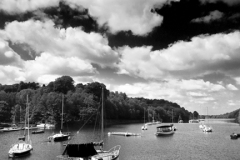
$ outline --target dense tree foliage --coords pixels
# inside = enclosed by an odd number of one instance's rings
[[[28,98],[28,104],[30,108],[30,119],[31,123],[47,122],[54,123],[59,123],[61,119],[62,106],[64,106],[64,121],[66,122],[85,121],[95,114],[96,114],[101,105],[102,99],[102,95],[101,93],[103,87],[104,89],[105,115],[107,120],[124,121],[134,121],[143,122],[144,114],[146,115],[146,121],[156,120],[166,122],[177,122],[180,116],[184,122],[188,122],[189,118],[198,116],[197,112],[192,113],[179,106],[177,103],[170,102],[166,100],[160,99],[132,98],[128,97],[125,93],[113,92],[108,91],[105,85],[98,82],[94,82],[86,84],[78,84],[74,86],[74,82],[72,78],[68,76],[62,76],[47,85],[39,86],[39,83],[28,83],[20,82],[19,84],[7,85],[0,85],[0,122],[12,122],[14,118],[16,120],[14,121],[23,123],[27,104],[27,96]]]

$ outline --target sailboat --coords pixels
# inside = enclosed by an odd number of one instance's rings
[[[183,123],[183,121],[181,117],[181,115],[179,115],[178,122],[179,123]]]
[[[27,96],[27,100],[26,113],[27,111],[26,115],[28,123],[28,129],[27,140],[26,142],[24,138],[23,141],[21,141],[11,146],[11,147],[8,153],[9,155],[9,157],[13,157],[13,158],[18,156],[22,156],[25,155],[30,154],[31,150],[33,150],[33,149],[30,138],[29,133],[29,110],[28,95]]]
[[[212,128],[206,125],[203,125],[203,129],[202,127],[203,132],[212,132]],[[207,117],[208,115],[208,106],[207,108]]]
[[[63,160],[70,160],[77,159],[82,160],[80,159],[99,160],[116,160],[119,156],[121,146],[119,145],[116,146],[107,151],[104,151],[103,148],[104,142],[103,144],[104,130],[104,117],[103,113],[104,107],[104,90],[102,87],[102,98],[101,117],[101,139],[103,139],[99,142],[93,142],[81,144],[67,144],[65,149],[62,155],[61,155],[56,158]],[[97,145],[101,149],[96,150]]]
[[[15,116],[16,118],[15,114],[17,113],[14,113],[13,122],[11,126],[9,127],[4,127],[2,130],[1,128],[1,132],[6,132],[17,131],[22,130],[22,128],[17,126],[15,123]]]
[[[62,133],[63,125],[63,115],[64,101],[64,95],[62,95],[62,112],[61,116],[62,114],[61,121],[61,128],[59,133],[52,135],[54,136],[49,136],[48,139],[50,141],[56,141],[54,142],[59,141],[64,141],[70,139],[70,134],[68,133],[66,134]]]
[[[144,110],[144,125],[140,128],[143,130],[147,130],[148,129],[146,124],[145,123],[145,107]]]

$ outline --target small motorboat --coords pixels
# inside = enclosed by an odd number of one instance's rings
[[[143,130],[147,130],[147,128],[148,130],[147,125],[144,125],[140,128]]]
[[[233,132],[230,136],[231,139],[238,139],[240,136],[240,134],[234,133]]]
[[[174,124],[164,124],[166,125],[161,125],[157,127],[157,131],[156,134],[155,132],[156,136],[161,136],[170,135],[174,134],[176,129],[173,125]]]
[[[55,125],[54,124],[50,124],[46,123],[47,124],[42,123],[40,124],[38,124],[37,127],[38,128],[50,129],[55,128]]]
[[[212,132],[212,128],[205,125],[206,126],[202,129],[203,131],[204,132]]]

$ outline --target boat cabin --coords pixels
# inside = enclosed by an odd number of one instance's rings
[[[169,132],[173,130],[173,124],[169,124],[171,125],[162,125],[157,127],[157,132]]]

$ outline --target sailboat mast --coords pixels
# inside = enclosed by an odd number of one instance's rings
[[[104,89],[102,86],[102,105],[101,109],[102,107],[101,112],[102,115],[101,116],[101,137],[103,140],[104,126],[104,112],[103,114],[104,110]]]
[[[144,125],[145,123],[145,107],[144,109]]]
[[[29,107],[28,98],[28,94],[27,96],[27,113],[28,127],[28,142],[29,140]]]
[[[61,116],[62,114],[61,121],[61,130],[59,131],[62,131],[63,125],[63,113],[64,99],[64,95],[62,93],[62,111]]]

